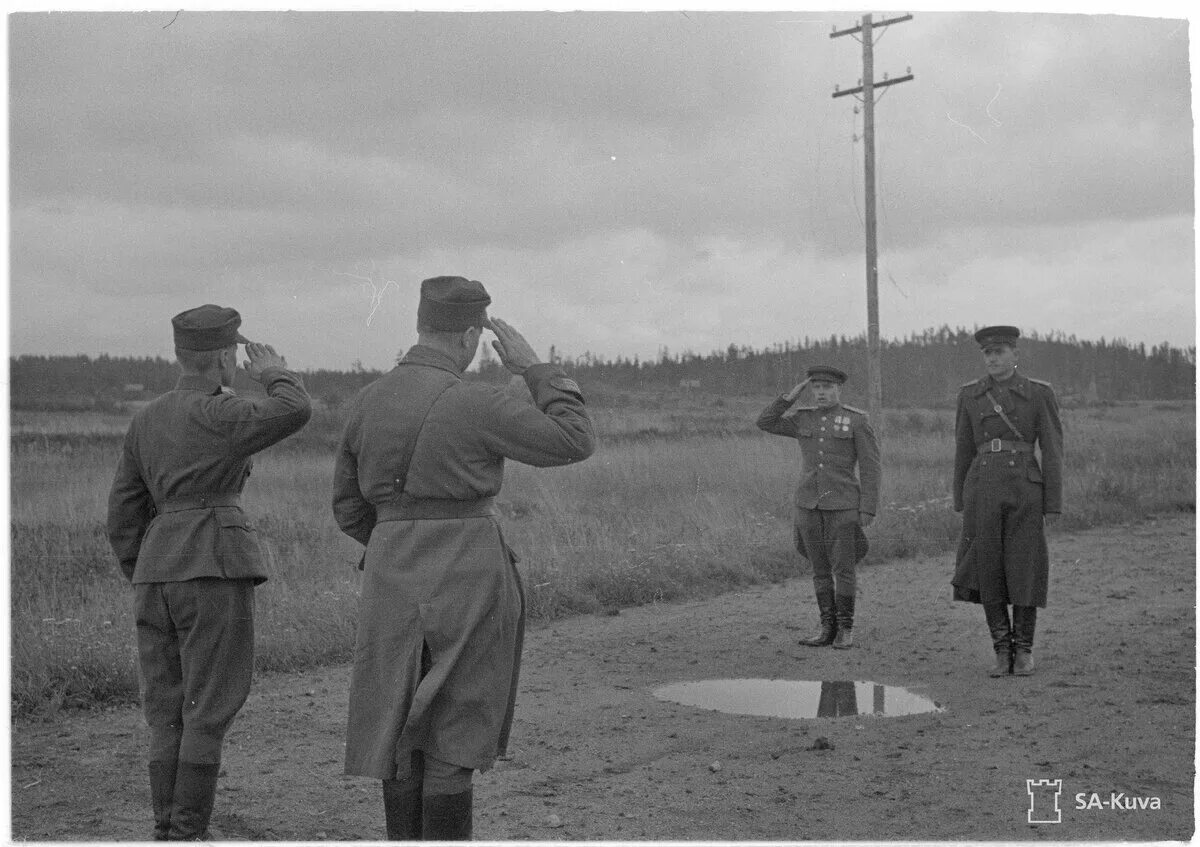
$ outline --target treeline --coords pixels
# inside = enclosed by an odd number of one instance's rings
[[[664,348],[654,362],[622,359],[601,362],[588,354],[562,364],[580,380],[626,389],[682,387],[723,394],[767,394],[783,391],[801,378],[809,364],[833,365],[848,373],[850,395],[865,396],[867,360],[865,335],[852,338],[835,337],[778,343],[762,350],[734,345],[702,356],[689,351],[674,355]],[[1053,383],[1059,396],[1069,402],[1086,403],[1105,401],[1189,399],[1195,397],[1196,348],[1179,349],[1165,343],[1149,348],[1119,340],[1081,341],[1072,336],[1030,334],[1019,342],[1019,362],[1022,373]],[[881,376],[884,406],[892,407],[943,405],[952,401],[961,383],[984,374],[982,358],[972,330],[944,327],[881,343]]]
[[[612,360],[588,354],[566,359],[552,347],[548,355],[586,386],[620,391],[681,390],[730,395],[769,395],[791,387],[811,364],[836,365],[850,375],[847,397],[864,397],[866,381],[866,337],[835,337],[782,342],[761,350],[736,345],[701,356],[690,351],[673,353],[664,347],[652,361],[618,357]],[[1061,399],[1069,403],[1138,400],[1182,400],[1195,398],[1195,346],[1180,350],[1165,343],[1150,348],[1119,341],[1081,341],[1073,337],[1031,335],[1019,344],[1022,372],[1053,383]],[[159,357],[22,356],[10,358],[10,401],[13,408],[78,409],[115,409],[130,401],[145,400],[172,388],[179,376],[175,362]],[[960,383],[983,373],[981,357],[971,331],[944,327],[881,343],[884,404],[890,407],[945,405],[952,400]],[[323,369],[301,372],[310,393],[334,408],[381,373],[356,365],[345,371]],[[481,359],[469,378],[498,381],[508,375],[484,344]],[[257,385],[240,372],[234,387],[249,392],[257,391]]]

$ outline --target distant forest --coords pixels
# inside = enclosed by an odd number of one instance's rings
[[[819,363],[837,366],[850,375],[845,395],[850,400],[863,397],[866,380],[866,340],[863,336],[783,342],[761,350],[735,345],[703,355],[662,349],[653,360],[605,359],[588,353],[568,359],[551,347],[547,358],[559,364],[588,390],[610,393],[677,390],[722,395],[767,396],[784,391],[801,378],[807,366]],[[1179,349],[1165,343],[1149,348],[1120,341],[1080,341],[1074,337],[1033,335],[1020,341],[1021,372],[1051,382],[1066,405],[1114,401],[1195,399],[1196,348]],[[179,374],[174,361],[157,358],[22,355],[10,359],[10,402],[13,409],[115,410],[130,401],[149,399],[173,387]],[[946,406],[952,402],[959,384],[983,374],[982,359],[971,331],[945,327],[882,343],[883,405],[894,408]],[[319,370],[301,372],[310,394],[335,408],[382,373],[356,365],[347,371]],[[471,379],[502,381],[508,376],[486,343]],[[241,373],[237,388],[253,392],[257,386]]]

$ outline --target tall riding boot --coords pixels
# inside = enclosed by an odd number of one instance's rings
[[[834,592],[832,588],[818,589],[816,595],[820,618],[820,630],[811,637],[800,641],[801,645],[818,647],[831,645],[834,641],[837,631],[835,612]]]
[[[983,606],[995,653],[995,664],[989,675],[995,678],[1013,673],[1013,636],[1012,627],[1010,623],[1007,604],[999,603],[988,603]]]
[[[838,593],[835,597],[835,608],[837,631],[832,646],[836,649],[848,649],[854,646],[852,631],[854,622],[854,614],[855,596],[851,594],[842,595]]]
[[[177,761],[149,761],[149,777],[154,821],[153,840],[158,841],[168,840],[171,824],[171,818],[177,767]]]
[[[169,840],[201,841],[209,839],[208,826],[214,803],[220,765],[180,762],[176,774]]]
[[[1014,675],[1028,676],[1034,672],[1034,661],[1032,651],[1036,625],[1037,606],[1023,606],[1013,605]]]
[[[382,784],[386,829],[387,840],[414,841],[422,839],[422,791],[421,782],[419,778],[402,780],[383,780]]]
[[[451,841],[471,840],[472,830],[472,807],[473,789],[469,788],[464,791],[449,795],[425,795],[423,799],[423,827],[422,832],[423,840]]]

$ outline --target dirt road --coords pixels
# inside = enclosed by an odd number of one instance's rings
[[[1192,836],[1195,723],[1195,517],[1188,515],[1053,537],[1050,606],[1040,617],[1035,677],[989,679],[990,648],[980,607],[950,602],[949,558],[911,560],[867,568],[860,574],[858,648],[846,652],[796,646],[816,617],[807,578],[699,602],[657,605],[535,628],[529,635],[510,757],[476,780],[475,838],[493,840],[1187,840]],[[338,667],[303,675],[261,676],[229,739],[213,826],[227,840],[375,840],[383,837],[379,783],[340,775],[349,669]],[[140,711],[123,709],[14,725],[12,748],[12,838],[20,840],[142,840],[151,829]],[[904,717],[850,717],[801,720],[731,715],[656,700],[650,690],[663,683],[718,678],[859,680],[902,686],[937,700],[944,712]],[[1026,779],[1061,780],[1060,823],[1030,825]]]

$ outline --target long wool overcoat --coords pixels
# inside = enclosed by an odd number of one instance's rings
[[[986,377],[966,384],[959,391],[956,424],[956,452],[953,497],[955,510],[963,513],[962,531],[953,580],[954,599],[979,603],[998,603],[1045,607],[1047,598],[1049,558],[1044,531],[1044,515],[1062,512],[1063,433],[1056,399],[1050,384],[1017,374],[1003,384]],[[996,409],[997,403],[1011,422],[1011,427]],[[1035,443],[1041,455],[1040,465],[1034,452]]]
[[[567,465],[587,458],[594,450],[594,432],[578,386],[553,365],[538,364],[525,371],[523,393],[462,379],[462,372],[448,356],[420,344],[409,351],[397,367],[364,389],[353,401],[336,463],[332,509],[342,530],[366,546],[359,621],[351,683],[345,773],[381,779],[406,778],[414,750],[462,767],[485,770],[504,752],[512,720],[524,627],[524,600],[515,555],[505,541],[492,498],[500,492],[506,458],[539,467]]]

